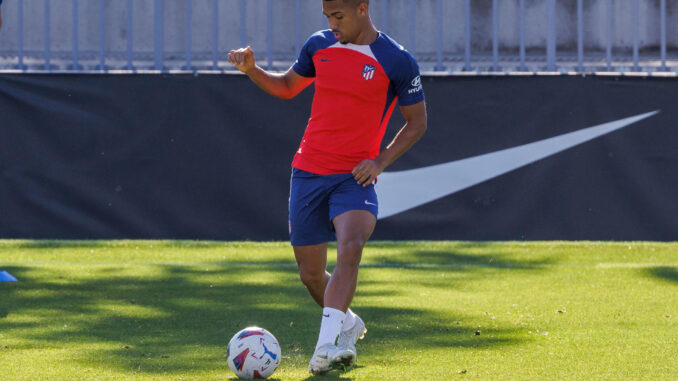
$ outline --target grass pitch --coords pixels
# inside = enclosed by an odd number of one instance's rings
[[[396,243],[372,242],[366,249],[353,308],[367,322],[368,334],[359,344],[359,366],[340,373],[336,371],[318,379],[366,380],[563,379],[678,379],[678,244],[573,242],[510,243],[418,242]],[[225,363],[225,347],[232,334],[248,325],[259,325],[273,332],[281,343],[284,359],[272,379],[289,380],[310,379],[306,368],[317,338],[321,313],[300,282],[288,243],[244,243],[141,241],[62,242],[0,240],[0,270],[7,270],[20,280],[16,283],[0,283],[0,378],[6,380],[223,380],[235,378]]]

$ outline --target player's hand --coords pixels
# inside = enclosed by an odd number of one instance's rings
[[[352,173],[359,184],[365,187],[369,186],[371,184],[376,180],[377,176],[381,174],[384,168],[379,164],[377,160],[371,160],[367,159],[369,160],[364,160],[360,163],[353,169]]]
[[[246,74],[255,67],[255,60],[254,53],[249,45],[248,47],[235,50],[231,50],[228,54],[228,61],[235,66],[237,69]]]

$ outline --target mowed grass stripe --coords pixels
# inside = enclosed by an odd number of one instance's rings
[[[216,266],[257,267],[269,267],[296,268],[297,264],[293,262],[288,263],[274,262],[187,262],[183,263],[177,262],[142,262],[138,263],[110,262],[65,261],[61,262],[55,261],[0,262],[0,266],[60,266],[69,265],[92,266],[119,266],[123,267],[136,266],[158,266],[193,267]],[[467,267],[514,268],[524,268],[521,263],[502,263],[498,264],[488,263],[406,263],[394,262],[392,263],[361,263],[360,268],[387,268],[420,269],[448,268]],[[622,268],[637,269],[659,267],[678,267],[678,261],[671,263],[582,263],[572,264],[562,263],[536,264],[532,267],[548,268],[553,267],[573,267],[606,269],[611,268]]]
[[[678,245],[673,243],[535,242],[482,243],[462,242],[372,242],[365,251],[354,308],[368,322],[368,336],[359,345],[359,367],[321,379],[385,380],[542,379],[678,379]],[[0,374],[8,380],[90,380],[225,380],[233,377],[224,361],[226,341],[238,330],[249,324],[261,325],[272,331],[282,343],[283,363],[273,377],[282,380],[308,380],[307,365],[317,337],[320,312],[301,285],[288,243],[241,243],[149,241],[99,241],[93,242],[1,241],[0,269],[8,270],[21,280],[17,283],[0,284]],[[329,258],[337,255],[332,247]]]

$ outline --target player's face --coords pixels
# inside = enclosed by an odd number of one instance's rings
[[[340,0],[336,1],[323,1],[323,13],[327,18],[329,23],[329,27],[334,33],[337,40],[343,44],[349,43],[355,40],[359,35],[365,24],[365,18],[367,15],[367,9],[364,2],[357,6],[353,6]]]

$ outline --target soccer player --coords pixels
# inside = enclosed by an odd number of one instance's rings
[[[309,363],[309,372],[320,375],[334,368],[352,365],[357,359],[355,344],[366,332],[365,323],[349,308],[356,289],[359,265],[364,245],[371,235],[377,221],[378,203],[374,187],[377,176],[415,143],[426,131],[427,121],[423,90],[416,61],[405,49],[374,27],[369,14],[369,0],[322,0],[323,12],[329,22],[330,29],[314,33],[304,45],[296,62],[287,72],[279,74],[267,72],[256,65],[253,50],[249,47],[229,51],[228,60],[266,92],[280,98],[289,100],[315,81],[315,90],[310,119],[292,165],[289,208],[290,237],[302,281],[315,301],[323,308],[320,332],[315,351]],[[397,100],[406,123],[386,149],[380,152],[380,144]],[[337,265],[332,274],[326,272],[328,242],[337,238]]]

